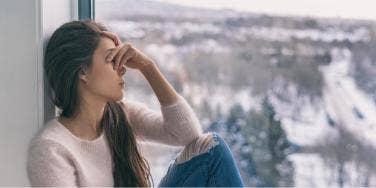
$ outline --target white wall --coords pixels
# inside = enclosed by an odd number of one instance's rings
[[[32,137],[44,124],[45,119],[51,118],[54,113],[54,109],[45,96],[42,62],[43,56],[43,47],[45,39],[61,24],[77,18],[77,1],[73,0],[1,0],[0,5],[0,120],[0,186],[29,186],[26,171],[27,146]]]

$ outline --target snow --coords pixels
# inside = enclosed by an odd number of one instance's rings
[[[313,41],[317,41],[328,42],[349,40],[350,42],[354,42],[361,41],[366,42],[370,40],[370,35],[369,31],[363,28],[359,28],[352,32],[348,32],[338,29],[330,28],[324,31],[316,29],[292,29],[277,27],[251,26],[253,27],[240,27],[238,34],[244,36],[250,36],[265,39],[271,41],[276,41],[287,42],[294,38],[299,39],[308,39]]]
[[[332,136],[335,140],[336,126],[341,126],[351,132],[359,139],[376,147],[376,105],[369,95],[358,88],[353,78],[349,73],[351,62],[351,53],[348,49],[334,48],[331,51],[332,62],[328,65],[324,65],[320,67],[325,83],[322,100],[318,100],[313,103],[308,97],[300,96],[296,85],[284,83],[283,79],[279,80],[268,95],[275,109],[289,140],[301,146],[312,146],[318,143],[326,136]],[[327,27],[323,30],[315,29],[295,29],[279,27],[267,27],[255,25],[248,27],[241,27],[231,30],[212,23],[200,23],[186,21],[178,22],[165,21],[160,22],[112,20],[109,24],[115,31],[119,31],[127,38],[142,39],[148,31],[162,31],[164,41],[179,40],[186,36],[202,33],[227,37],[231,40],[246,41],[251,38],[259,38],[271,41],[289,42],[293,39],[319,41],[327,43],[336,41],[369,42],[371,34],[366,27],[358,27],[352,30],[339,27]],[[199,107],[205,99],[209,98],[209,105],[214,111],[219,105],[223,113],[227,113],[235,103],[239,103],[246,111],[259,108],[262,96],[251,96],[252,88],[242,89],[236,92],[230,90],[228,86],[218,84],[211,90],[204,85],[199,85],[188,81],[183,84],[183,95],[192,96],[191,103],[192,107]],[[162,44],[148,44],[145,48],[145,52],[157,60],[158,64],[165,70],[181,74],[185,72],[179,58],[179,53],[185,53],[195,51],[210,53],[226,53],[232,49],[209,37],[201,40],[188,41],[187,44],[178,47],[168,43]],[[334,172],[317,153],[300,153],[289,156],[295,166],[295,187],[320,187],[337,186]],[[150,163],[155,185],[159,183],[160,179],[164,176],[170,163],[180,149],[151,143],[144,143],[143,148],[146,157]],[[152,104],[151,108],[159,110],[158,101],[154,95],[146,94],[132,87],[132,91],[126,91],[128,99],[138,100],[143,99],[145,104]],[[349,182],[346,186],[359,186],[359,184],[351,184],[351,182],[357,182],[356,178],[359,173],[356,164],[350,163],[345,167],[349,173]],[[322,50],[309,48],[303,45],[298,45],[298,51],[308,55],[313,55]],[[276,52],[274,48],[265,48],[261,51],[266,54],[272,54]],[[283,48],[281,52],[285,55],[292,55],[297,52]],[[286,102],[276,96],[279,92],[289,96]],[[334,127],[330,126],[327,120],[328,115],[337,123]],[[203,121],[202,124],[208,124],[208,121]],[[274,63],[278,62],[274,59]]]
[[[332,135],[333,139],[341,139],[336,136],[335,128],[329,126],[326,120],[326,113],[332,117],[338,126],[341,126],[351,132],[359,139],[376,146],[375,130],[376,116],[376,107],[371,97],[356,86],[354,78],[350,76],[349,71],[351,60],[351,52],[346,49],[334,49],[331,50],[332,62],[328,65],[320,67],[324,77],[325,85],[323,93],[323,100],[318,102],[315,108],[307,98],[296,96],[296,86],[290,85],[283,91],[288,93],[295,106],[292,107],[290,102],[284,102],[279,100],[271,94],[269,96],[276,110],[282,121],[282,125],[286,132],[289,140],[301,146],[309,146],[314,145],[320,141],[323,137]],[[317,187],[338,186],[336,180],[335,170],[327,167],[322,158],[316,154],[294,154],[289,157],[294,163],[296,172],[295,177],[295,186],[300,187]],[[345,167],[347,174],[345,185],[352,186],[360,186],[359,173],[360,167],[353,163],[347,163]],[[354,111],[355,106],[363,116],[362,120]],[[300,106],[299,110],[294,112],[296,106]],[[278,91],[278,87],[273,90]],[[373,177],[371,176],[371,182]]]
[[[372,144],[376,147],[376,137],[375,139],[376,132],[375,128],[376,124],[376,107],[371,97],[357,87],[354,80],[349,74],[349,70],[351,59],[351,51],[344,49],[332,49],[332,56],[335,57],[330,65],[322,69],[326,85],[324,94],[325,106],[328,112],[335,120],[339,126],[342,126],[352,132],[360,139]],[[362,114],[364,118],[359,118],[354,109],[355,107],[358,112]]]
[[[165,31],[167,31],[164,36],[165,40],[177,39],[181,39],[185,34],[204,33],[213,34],[217,34],[221,32],[221,28],[213,24],[209,23],[203,23],[201,24],[190,22],[174,23],[176,22],[167,22],[167,23],[163,25]]]
[[[351,62],[351,53],[345,49],[333,49],[331,53],[333,58],[331,64],[319,68],[323,73],[325,82],[325,86],[323,94],[323,100],[317,101],[317,104],[312,104],[308,97],[298,96],[297,87],[291,84],[286,87],[280,82],[273,90],[276,92],[280,91],[287,92],[291,101],[281,101],[274,94],[269,94],[270,99],[280,119],[290,141],[301,146],[311,146],[316,144],[326,136],[336,134],[335,128],[329,126],[326,118],[326,114],[330,115],[338,125],[343,126],[355,134],[358,138],[363,139],[367,142],[376,144],[375,136],[376,108],[370,97],[357,87],[353,79],[349,74],[349,66]],[[229,91],[227,87],[219,85],[211,91],[206,87],[190,83],[184,86],[184,94],[188,96],[194,96],[192,99],[192,106],[199,106],[207,96],[211,96],[209,103],[214,110],[218,104],[222,107],[222,112],[227,112],[233,104],[240,103],[245,110],[257,108],[261,101],[259,97],[251,96],[251,89],[244,89],[234,93]],[[316,154],[294,154],[289,157],[294,163],[296,172],[295,177],[295,186],[300,187],[308,187],[337,186],[330,168],[325,166],[322,158]],[[167,169],[172,158],[173,150],[166,150],[165,157],[151,158],[152,164],[152,173],[155,177],[155,180],[160,181]],[[159,57],[167,62],[172,60],[170,56],[177,50],[172,46],[167,45],[161,46],[151,44],[147,50],[151,53],[156,53],[157,49],[163,51]],[[352,180],[348,180],[356,185],[357,171],[353,170],[356,166],[350,163],[350,166],[346,167],[350,173],[349,176]],[[364,119],[359,119],[354,112],[353,108],[355,105],[364,116]],[[176,68],[176,65],[171,65],[170,69]],[[277,86],[284,87],[279,90]]]
[[[204,40],[188,44],[181,47],[180,50],[183,53],[188,53],[194,51],[198,51],[208,53],[227,53],[231,50],[229,48],[224,45],[219,44],[216,40],[210,39],[202,39]]]
[[[294,154],[289,157],[290,160],[294,161],[295,169],[295,176],[294,181],[296,187],[339,187],[338,182],[338,166],[334,165],[330,165],[320,156],[316,154],[308,153],[303,153],[301,154]],[[363,181],[367,177],[359,177],[359,173],[364,173],[365,169],[356,165],[353,161],[345,164],[343,168],[345,169],[346,173],[344,180],[344,187],[357,187],[362,186]],[[375,182],[374,177],[370,177],[370,182]],[[370,186],[375,185],[371,183]]]
[[[324,136],[328,133],[333,131],[331,127],[327,125],[325,114],[320,103],[313,105],[309,98],[309,97],[298,96],[297,86],[289,83],[286,88],[284,84],[280,83],[274,87],[273,92],[270,92],[268,96],[276,111],[278,116],[282,123],[282,125],[287,134],[289,140],[298,145],[303,146],[309,146],[314,145]],[[283,92],[289,96],[289,101],[282,101],[275,96],[276,92]],[[282,87],[284,88],[277,88]]]
[[[328,185],[327,178],[331,176],[328,174],[328,170],[329,169],[325,168],[325,164],[321,157],[316,154],[294,154],[288,158],[294,162],[295,172],[294,182],[296,187],[327,187]]]

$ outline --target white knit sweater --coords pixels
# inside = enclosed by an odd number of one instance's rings
[[[102,132],[101,136],[93,140],[84,140],[79,138],[74,135],[55,118],[49,121],[35,136],[31,141],[29,146],[27,168],[28,175],[31,186],[114,186],[112,171],[112,161],[110,151],[104,131]],[[138,102],[123,100],[125,113],[135,133],[137,140],[150,141],[171,145],[179,146],[183,146],[189,143],[199,136],[202,132],[202,128],[195,114],[190,106],[184,98],[179,95],[179,99],[177,103],[167,106],[161,106],[161,112],[157,112],[150,109],[143,104]]]

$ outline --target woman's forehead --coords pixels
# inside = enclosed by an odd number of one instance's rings
[[[105,51],[109,51],[107,50],[112,49],[116,47],[114,41],[111,39],[107,37],[101,37],[99,44],[99,46],[97,46],[101,49],[99,50]]]

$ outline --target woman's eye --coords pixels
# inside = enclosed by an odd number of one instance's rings
[[[105,59],[106,62],[109,62],[107,59],[109,56],[106,56]],[[113,58],[110,62],[113,63],[114,63],[115,60]]]

